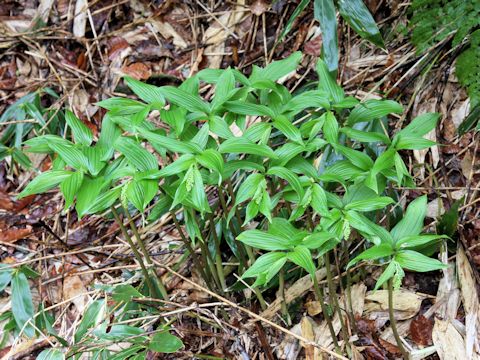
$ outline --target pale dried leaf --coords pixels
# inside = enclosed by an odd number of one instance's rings
[[[85,309],[86,297],[87,290],[84,285],[79,275],[75,275],[71,276],[65,278],[63,284],[63,294],[65,300],[71,299],[78,311],[82,314]]]
[[[463,360],[467,359],[467,355],[463,338],[453,325],[450,320],[445,320],[435,319],[435,323],[433,328],[432,337],[438,355],[441,360]]]
[[[74,14],[75,14],[73,22],[73,32],[74,36],[79,37],[84,37],[85,35],[87,19],[87,6],[88,8],[87,0],[77,0],[75,6],[75,10]]]

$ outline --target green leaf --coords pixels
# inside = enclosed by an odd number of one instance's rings
[[[207,114],[210,112],[210,106],[199,97],[179,88],[177,88],[170,86],[166,86],[161,88],[160,88],[164,95],[168,100],[174,104],[184,108],[191,112],[199,112]]]
[[[60,183],[71,176],[72,172],[63,170],[51,170],[42,173],[33,179],[26,187],[18,196],[18,198],[22,198],[32,194],[36,194],[45,192],[55,187]]]
[[[0,264],[0,292],[2,292],[9,284],[11,280],[13,272],[13,269],[9,267],[5,264]]]
[[[310,2],[310,0],[302,0],[295,9],[289,19],[285,25],[285,26],[277,41],[277,44],[282,41],[285,36],[289,33],[294,23],[297,18]]]
[[[155,180],[138,180],[140,181],[132,180],[127,186],[126,191],[126,195],[128,199],[139,211],[143,211],[153,198],[156,194],[158,190],[158,182]]]
[[[174,175],[179,175],[190,167],[195,161],[195,156],[190,154],[184,154],[174,161],[162,169],[158,171],[153,172],[149,175],[144,178],[152,179],[165,178]]]
[[[354,201],[346,205],[345,208],[347,210],[356,210],[362,212],[366,212],[385,208],[387,205],[391,204],[395,201],[389,197],[377,197],[363,200]]]
[[[152,338],[147,348],[155,352],[164,353],[173,353],[178,351],[184,346],[182,341],[177,337],[171,334],[167,331],[163,331],[155,334]]]
[[[420,137],[416,137],[404,136],[403,135],[398,138],[398,140],[395,145],[395,148],[398,150],[408,149],[409,150],[419,150],[432,147],[436,144],[436,142],[426,139]]]
[[[338,123],[333,113],[329,111],[325,114],[325,119],[323,127],[323,132],[326,140],[331,144],[337,144],[338,142],[338,138],[339,128]]]
[[[236,100],[234,101],[229,101],[224,104],[224,107],[230,112],[241,115],[246,115],[267,116],[272,118],[276,115],[270,108],[264,105],[257,104],[251,103],[244,101]]]
[[[84,173],[80,171],[72,172],[71,175],[61,182],[60,189],[65,199],[65,204],[64,209],[68,209],[73,203],[76,194],[81,186],[84,177]]]
[[[202,212],[207,212],[211,210],[208,204],[205,188],[200,171],[194,166],[193,173],[193,185],[191,193],[192,202],[195,207]]]
[[[391,231],[391,234],[394,240],[397,241],[408,236],[414,235],[418,235],[422,230],[425,217],[426,213],[427,203],[427,199],[426,195],[419,197],[410,203],[405,212],[404,216],[395,226]]]
[[[25,334],[30,337],[33,337],[35,332],[33,327],[29,322],[33,323],[34,310],[30,288],[27,278],[23,272],[15,272],[12,277],[11,284],[11,303],[13,316],[17,325],[18,329],[23,329]]]
[[[85,214],[93,214],[102,212],[109,208],[116,202],[120,195],[122,190],[122,186],[118,186],[113,188],[108,191],[103,193],[96,198],[91,206],[86,210]]]
[[[276,81],[288,74],[296,70],[302,58],[302,53],[299,51],[293,53],[288,57],[282,60],[270,62],[265,68],[261,69],[253,75],[251,76],[250,81],[252,82],[261,80],[265,80]]]
[[[215,87],[215,94],[214,98],[212,102],[212,108],[216,108],[222,104],[231,97],[235,88],[235,78],[232,69],[228,68],[229,69],[224,70],[218,80]]]
[[[307,271],[310,275],[314,276],[316,268],[313,262],[311,253],[309,249],[305,246],[300,245],[295,247],[295,248],[292,252],[288,252],[287,255],[288,259],[297,265],[301,267]]]
[[[382,227],[372,222],[368,218],[361,214],[353,210],[347,211],[346,218],[351,226],[358,230],[367,234],[373,235],[379,237],[382,242],[387,242],[388,247],[393,242],[392,235],[386,230]]]
[[[101,107],[110,111],[116,115],[128,115],[135,114],[145,109],[146,105],[138,101],[127,98],[113,97],[96,103],[96,105]]]
[[[59,350],[54,348],[50,348],[50,349],[43,350],[37,357],[36,359],[39,360],[63,360],[65,359],[65,355]]]
[[[221,175],[223,173],[224,165],[224,161],[222,156],[217,150],[211,149],[207,149],[202,153],[196,156],[196,160],[203,166]]]
[[[259,186],[262,181],[265,181],[265,177],[261,174],[257,173],[251,173],[240,186],[238,191],[236,195],[236,201],[235,206],[253,197]]]
[[[436,240],[448,238],[446,235],[410,235],[412,236],[407,236],[403,238],[396,242],[395,246],[397,247],[395,248],[414,248],[414,247],[426,245],[436,241]]]
[[[284,167],[277,166],[273,166],[275,167],[271,167],[268,171],[267,174],[276,176],[287,181],[290,185],[293,188],[300,198],[302,197],[304,193],[303,188],[297,176],[297,175],[290,170]]]
[[[391,261],[377,280],[376,284],[375,285],[374,291],[378,290],[383,284],[394,276],[396,271],[396,263],[395,261]]]
[[[237,240],[238,240],[246,244],[259,249],[272,251],[273,250],[289,250],[292,246],[291,242],[287,239],[261,231],[257,230],[247,230],[238,235]]]
[[[454,202],[451,206],[449,210],[444,213],[439,220],[437,227],[437,233],[444,234],[450,237],[454,236],[458,228],[459,211],[459,207],[463,204],[463,199],[459,199]]]
[[[83,315],[82,319],[76,330],[74,334],[74,343],[78,343],[87,333],[89,329],[96,327],[103,319],[105,312],[105,299],[99,299],[101,300],[96,300],[91,303]]]
[[[448,267],[448,265],[443,263],[438,260],[430,258],[422,254],[415,251],[409,250],[404,250],[397,253],[394,260],[400,264],[402,268],[412,271],[421,272],[426,272],[438,270],[443,269]]]
[[[123,137],[119,137],[115,143],[114,146],[115,149],[123,154],[132,165],[137,169],[141,171],[155,170],[158,169],[158,162],[155,156],[149,152],[139,144],[133,140],[129,138]]]
[[[364,0],[338,0],[338,8],[341,15],[355,31],[362,37],[370,41],[374,44],[380,47],[384,48],[383,40],[375,21],[363,1]]]
[[[440,117],[440,113],[426,113],[418,116],[408,124],[405,128],[400,131],[397,135],[409,137],[422,137],[424,136],[436,127],[436,125]]]
[[[160,109],[164,106],[165,102],[165,98],[164,97],[161,89],[153,85],[147,84],[127,76],[124,79],[124,80],[128,87],[142,100],[149,104],[152,104],[156,109]]]
[[[322,35],[322,48],[323,58],[330,72],[337,70],[338,64],[338,51],[337,28],[336,12],[333,0],[314,0],[314,17],[320,24]]]
[[[303,142],[301,134],[299,130],[288,120],[286,116],[280,115],[276,117],[275,117],[273,122],[273,126],[280,131],[289,139],[294,142],[298,143],[303,144]]]
[[[319,78],[319,83],[318,88],[326,92],[331,100],[335,103],[341,102],[344,97],[344,92],[342,88],[337,84],[336,80],[330,73],[330,66],[333,66],[333,62],[329,67],[320,57],[317,63],[316,68]],[[335,68],[337,66],[335,61]]]
[[[262,156],[270,158],[275,158],[277,157],[271,148],[266,145],[261,144],[257,144],[243,137],[236,137],[225,140],[219,147],[220,153],[233,153],[248,154]]]
[[[12,157],[12,159],[26,169],[30,169],[32,165],[30,160],[27,155],[24,154],[21,150],[17,148],[13,148]],[[2,158],[2,150],[0,147],[0,161]]]
[[[268,273],[270,270],[273,263],[283,260],[283,263],[285,263],[287,259],[286,258],[286,253],[280,252],[271,252],[264,254],[259,257],[255,260],[254,264],[247,269],[247,271],[242,274],[242,278],[246,278],[257,277],[264,273]]]
[[[73,135],[75,143],[84,145],[89,146],[93,139],[93,135],[91,131],[82,121],[77,118],[73,112],[67,110],[65,113],[65,119],[68,125],[72,130]]]
[[[112,292],[112,297],[115,301],[120,302],[129,302],[134,298],[140,298],[144,297],[139,291],[132,286],[128,284],[124,284],[126,285],[119,285],[115,286]]]
[[[328,232],[324,231],[320,232],[314,232],[303,239],[301,245],[306,247],[309,249],[313,250],[317,250],[318,249],[328,241],[335,238],[336,237],[332,234]]]
[[[372,169],[374,163],[370,157],[366,154],[362,152],[340,145],[335,145],[335,150],[346,158],[354,165],[366,171]]]
[[[294,97],[282,106],[281,113],[289,113],[291,116],[296,114],[309,108],[318,108],[329,109],[330,105],[327,93],[323,91],[319,90],[309,90],[311,91],[306,91]]]
[[[312,196],[311,203],[310,203],[312,207],[316,212],[322,216],[328,216],[329,212],[328,204],[327,200],[327,196],[324,189],[318,184],[313,184],[312,187]]]
[[[117,341],[119,340],[133,342],[137,341],[141,341],[145,338],[141,335],[145,334],[143,329],[132,326],[120,324],[115,324],[111,326],[109,333],[102,332],[101,329],[95,329],[94,334],[103,340]],[[124,339],[128,337],[130,339]]]
[[[77,193],[77,199],[75,207],[79,218],[83,217],[92,206],[102,190],[103,178],[96,178],[92,179],[85,177],[80,188]]]
[[[183,153],[198,153],[202,151],[202,149],[195,145],[191,143],[181,141],[171,138],[149,131],[145,130],[141,130],[141,134],[150,142],[153,144],[163,147],[172,152]]]
[[[350,138],[357,141],[365,143],[377,142],[381,142],[385,144],[390,144],[390,140],[386,135],[376,132],[368,132],[355,129],[348,127],[344,127],[340,129],[340,132],[344,133]]]
[[[377,119],[392,113],[397,113],[399,114],[403,112],[403,107],[398,103],[394,101],[390,100],[379,100],[373,99],[361,103],[354,108],[348,117],[347,122],[349,126],[353,125],[360,122],[367,122],[372,120]]]
[[[374,260],[390,256],[394,254],[394,250],[390,244],[386,244],[382,244],[376,245],[364,251],[356,257],[350,261],[347,267],[348,269],[354,265],[358,262],[362,260]]]
[[[80,169],[87,170],[89,167],[89,161],[87,157],[82,152],[80,149],[72,145],[66,145],[59,143],[54,142],[49,144],[52,150],[53,150],[64,160],[66,164],[77,170],[82,170]]]
[[[458,132],[460,136],[464,134],[474,127],[476,123],[477,125],[477,130],[479,130],[480,124],[480,104],[475,105],[468,115],[463,121],[458,128]]]

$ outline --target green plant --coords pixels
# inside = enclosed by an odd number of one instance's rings
[[[319,22],[322,33],[322,56],[330,72],[336,71],[338,67],[338,46],[337,25],[336,12],[338,11],[342,17],[350,26],[353,30],[363,38],[382,48],[384,47],[383,40],[378,28],[370,12],[362,0],[314,0],[314,17]],[[290,17],[286,25],[279,38],[278,43],[288,34],[295,20],[310,3],[310,0],[302,0]]]
[[[21,146],[24,139],[32,132],[37,133],[47,131],[45,132],[56,133],[61,132],[61,128],[63,123],[63,118],[59,115],[55,109],[47,109],[43,107],[41,101],[43,96],[46,94],[53,98],[58,98],[58,96],[52,89],[46,88],[28,94],[20,98],[6,109],[0,117],[0,127],[2,127],[0,134],[0,161],[6,157],[11,156],[13,161],[26,168],[30,168],[31,164],[29,159],[21,150]]]
[[[343,313],[333,293],[336,288],[332,274],[361,260],[388,265],[376,287],[393,277],[398,288],[404,269],[422,272],[444,268],[442,263],[425,255],[433,253],[430,248],[442,235],[420,235],[423,224],[426,197],[413,200],[400,221],[392,227],[381,219],[388,216],[398,187],[413,186],[413,180],[399,152],[427,148],[434,143],[423,138],[437,123],[439,114],[422,114],[393,136],[389,136],[387,115],[402,112],[402,106],[391,100],[370,100],[362,102],[346,95],[332,77],[325,62],[318,60],[319,88],[294,95],[276,81],[297,68],[301,53],[295,53],[286,59],[274,62],[262,69],[255,66],[248,78],[235,69],[201,71],[178,87],[156,87],[126,77],[127,86],[143,101],[113,97],[98,104],[108,110],[98,139],[70,112],[66,112],[66,121],[74,136],[74,143],[50,134],[25,141],[27,151],[46,153],[54,157],[52,169],[39,175],[27,185],[20,196],[44,192],[58,185],[65,198],[65,209],[74,204],[79,216],[112,212],[140,265],[147,288],[139,292],[134,288],[123,289],[129,304],[138,304],[144,294],[160,297],[167,296],[154,273],[148,250],[141,240],[132,215],[136,212],[150,222],[169,212],[187,250],[191,254],[196,270],[211,289],[221,292],[242,290],[247,286],[253,288],[261,305],[265,306],[262,290],[267,291],[274,278],[284,285],[286,270],[299,274],[304,270],[311,275],[315,291],[338,352],[342,351],[331,323],[331,312]],[[134,355],[145,350],[144,331],[121,327],[119,331],[129,330],[123,335],[141,338],[129,348]],[[332,311],[326,307],[327,298],[315,275],[318,267],[326,267]],[[104,318],[93,318],[86,312],[83,319],[99,338],[108,323]],[[241,282],[228,277],[225,261],[237,261]],[[366,249],[350,261],[347,249],[361,241]],[[199,95],[200,82],[214,89],[214,96],[207,101]],[[330,265],[330,256],[339,251],[345,252],[337,270]],[[153,109],[159,111],[162,127],[157,127],[148,118]],[[124,213],[133,234],[129,234],[118,213]],[[349,335],[341,313],[344,340]],[[81,346],[76,346],[74,352],[87,351]],[[88,337],[88,349],[96,341]],[[97,315],[102,304],[91,312]],[[284,316],[289,308],[283,303]]]
[[[424,53],[430,48],[452,37],[452,48],[460,47],[460,54],[457,59],[455,72],[461,85],[466,88],[471,102],[471,113],[458,128],[461,135],[471,129],[480,118],[479,112],[480,90],[479,80],[480,74],[480,67],[478,63],[478,57],[480,53],[480,33],[477,29],[480,24],[480,7],[478,1],[474,0],[414,0],[411,5],[412,15],[411,24],[413,29],[412,36],[412,41],[419,53]],[[462,44],[465,39],[470,45],[465,49]]]

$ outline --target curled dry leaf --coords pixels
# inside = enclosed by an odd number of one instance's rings
[[[419,311],[422,302],[425,297],[421,295],[403,289],[401,290],[394,291],[393,301],[393,305],[395,312],[395,318],[401,320],[409,319],[416,315]],[[365,311],[369,316],[369,318],[385,317],[388,318],[388,290],[378,290],[374,292],[368,292],[365,298],[366,303],[365,306]]]
[[[152,72],[149,66],[143,63],[139,62],[135,63],[133,63],[129,65],[122,68],[122,72],[138,80],[145,80],[149,78],[152,74]]]

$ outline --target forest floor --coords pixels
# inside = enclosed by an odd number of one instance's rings
[[[296,6],[295,2],[280,0],[271,5],[261,1],[160,1],[122,0],[90,1],[87,11],[74,12],[86,5],[87,0],[4,0],[0,6],[0,114],[22,96],[46,87],[53,89],[60,96],[43,105],[59,112],[69,106],[95,134],[99,133],[104,112],[94,103],[127,91],[120,78],[125,74],[156,85],[177,84],[201,69],[235,67],[248,74],[253,64],[261,66],[299,50],[304,54],[301,67],[283,83],[291,90],[299,89],[316,80],[315,65],[323,41],[311,5],[297,18],[285,39],[276,46],[276,40]],[[430,111],[442,113],[439,126],[427,136],[438,144],[427,150],[415,151],[406,155],[418,187],[405,192],[404,201],[422,194],[428,194],[427,224],[431,227],[458,201],[458,250],[444,256],[458,271],[456,277],[452,270],[423,275],[408,273],[403,284],[404,294],[395,305],[401,334],[418,359],[427,357],[436,358],[445,350],[463,346],[472,338],[465,320],[478,316],[478,294],[480,258],[480,164],[479,133],[470,132],[460,137],[456,130],[468,113],[469,101],[466,92],[459,86],[454,74],[455,54],[439,46],[422,56],[418,55],[408,37],[408,5],[400,1],[368,0],[367,4],[380,27],[386,46],[385,51],[361,39],[341,19],[339,25],[339,81],[346,93],[359,99],[378,98],[380,94],[403,104],[406,112],[390,119],[392,129],[399,129],[417,115]],[[61,195],[56,191],[19,200],[15,198],[35,173],[2,160],[0,164],[0,261],[7,264],[29,264],[41,275],[31,283],[34,304],[41,302],[53,311],[60,334],[66,334],[101,290],[93,284],[116,284],[122,281],[122,271],[138,269],[116,223],[96,216],[86,216],[79,221],[74,211],[64,212]],[[292,324],[286,324],[278,315],[280,307],[273,293],[266,300],[272,305],[264,313],[250,300],[251,293],[247,290],[242,298],[210,294],[190,270],[191,262],[183,258],[183,248],[171,246],[179,243],[180,237],[167,216],[141,227],[141,234],[154,260],[169,267],[160,269],[171,297],[166,310],[176,315],[174,330],[186,345],[179,353],[162,357],[176,359],[207,358],[276,359],[319,358],[309,343],[299,342],[301,338],[332,346],[322,338],[322,327],[314,320],[319,312],[307,277],[287,285],[286,298],[292,305]],[[370,292],[377,273],[358,280],[354,285],[358,333],[353,358],[387,359],[399,355],[390,330],[387,326],[386,295]],[[0,359],[32,359],[50,342],[41,337],[35,340],[19,340],[12,337],[0,349]],[[49,169],[49,158],[34,154],[30,157],[36,169]],[[9,291],[0,294],[0,314],[11,307]],[[228,311],[230,322],[218,316],[220,309]],[[433,53],[439,60],[432,66],[427,60]]]

